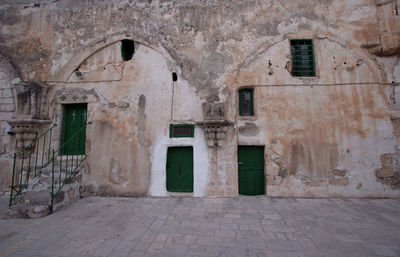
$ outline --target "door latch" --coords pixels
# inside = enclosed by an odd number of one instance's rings
[[[180,160],[179,165],[178,172],[179,176],[181,176],[181,172],[182,164]]]

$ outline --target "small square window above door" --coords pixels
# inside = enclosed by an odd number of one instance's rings
[[[170,124],[169,131],[169,136],[170,138],[185,137],[194,137],[194,125],[190,124]]]

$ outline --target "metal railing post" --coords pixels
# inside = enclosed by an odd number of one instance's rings
[[[31,169],[31,156],[32,148],[33,147],[29,148],[29,153],[28,164],[27,171],[26,184],[28,184],[29,180],[30,173]]]
[[[17,195],[21,194],[23,190],[22,189],[27,187],[31,176],[36,178],[38,169],[40,175],[40,169],[50,164],[51,141],[52,135],[52,129],[58,124],[54,124],[40,135],[34,139],[27,145],[21,149],[18,153],[14,153],[13,165],[11,186],[10,199],[9,205],[11,206],[13,201]],[[27,163],[27,170],[24,175],[25,158],[26,154],[29,154],[26,161]],[[46,146],[46,137],[48,137],[48,153],[45,152]],[[42,165],[38,165],[38,162],[40,162],[39,158],[41,158]],[[32,152],[35,151],[36,148],[35,156],[32,157]],[[35,163],[34,168],[31,167],[33,161]],[[41,147],[41,157],[38,155]],[[44,145],[40,146],[41,139],[43,144]],[[18,161],[17,158],[21,158],[21,162]],[[30,173],[34,170],[34,175]],[[46,158],[48,160],[45,162]],[[35,158],[34,161],[32,158]]]
[[[55,151],[53,148],[52,153],[52,178],[51,193],[51,197],[50,210],[51,214],[53,212],[54,198],[54,169],[55,155]]]
[[[13,167],[12,178],[11,191],[10,196],[9,207],[11,207],[12,202],[13,198],[14,184],[15,169],[16,157],[16,153],[14,153]]]
[[[19,181],[20,191],[22,191],[23,172],[24,162],[25,153],[23,150],[22,155],[21,164],[20,173],[20,177]]]
[[[38,160],[39,148],[39,141],[40,141],[39,139],[36,143],[36,150],[35,165],[35,176],[37,176],[37,164]]]
[[[50,160],[50,151],[51,145],[52,131],[53,128],[51,128],[50,131],[49,139],[48,150],[48,158],[47,162],[51,161]]]
[[[43,140],[42,155],[42,161],[41,165],[42,167],[44,163],[45,149],[46,137],[44,133]]]

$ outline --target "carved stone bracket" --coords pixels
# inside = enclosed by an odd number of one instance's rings
[[[207,142],[208,147],[218,146],[223,146],[225,141],[226,135],[228,128],[228,126],[232,126],[233,124],[225,119],[225,103],[207,103],[203,105],[203,112],[205,119],[204,121],[198,122],[195,124],[204,127],[205,135]]]
[[[24,119],[14,119],[7,121],[10,126],[11,126],[10,132],[16,135],[16,147],[17,149],[21,149],[27,145],[34,139],[35,139],[42,127],[51,124],[51,120]]]
[[[207,144],[209,147],[216,146],[222,146],[224,145],[224,141],[226,137],[227,128],[230,123],[224,120],[220,120],[222,121],[205,121],[200,124],[198,123],[200,125],[204,126],[206,141],[207,139]]]

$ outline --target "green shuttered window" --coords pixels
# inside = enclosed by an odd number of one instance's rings
[[[169,131],[169,136],[170,138],[175,137],[194,137],[194,125],[188,124],[170,124]]]
[[[315,77],[315,60],[314,56],[313,43],[312,39],[297,39],[290,41],[291,46],[292,64],[292,68],[291,75],[297,77]]]
[[[245,89],[243,89],[239,90],[239,112],[240,116],[254,116],[254,106],[253,108],[254,102],[253,89],[247,88]]]

